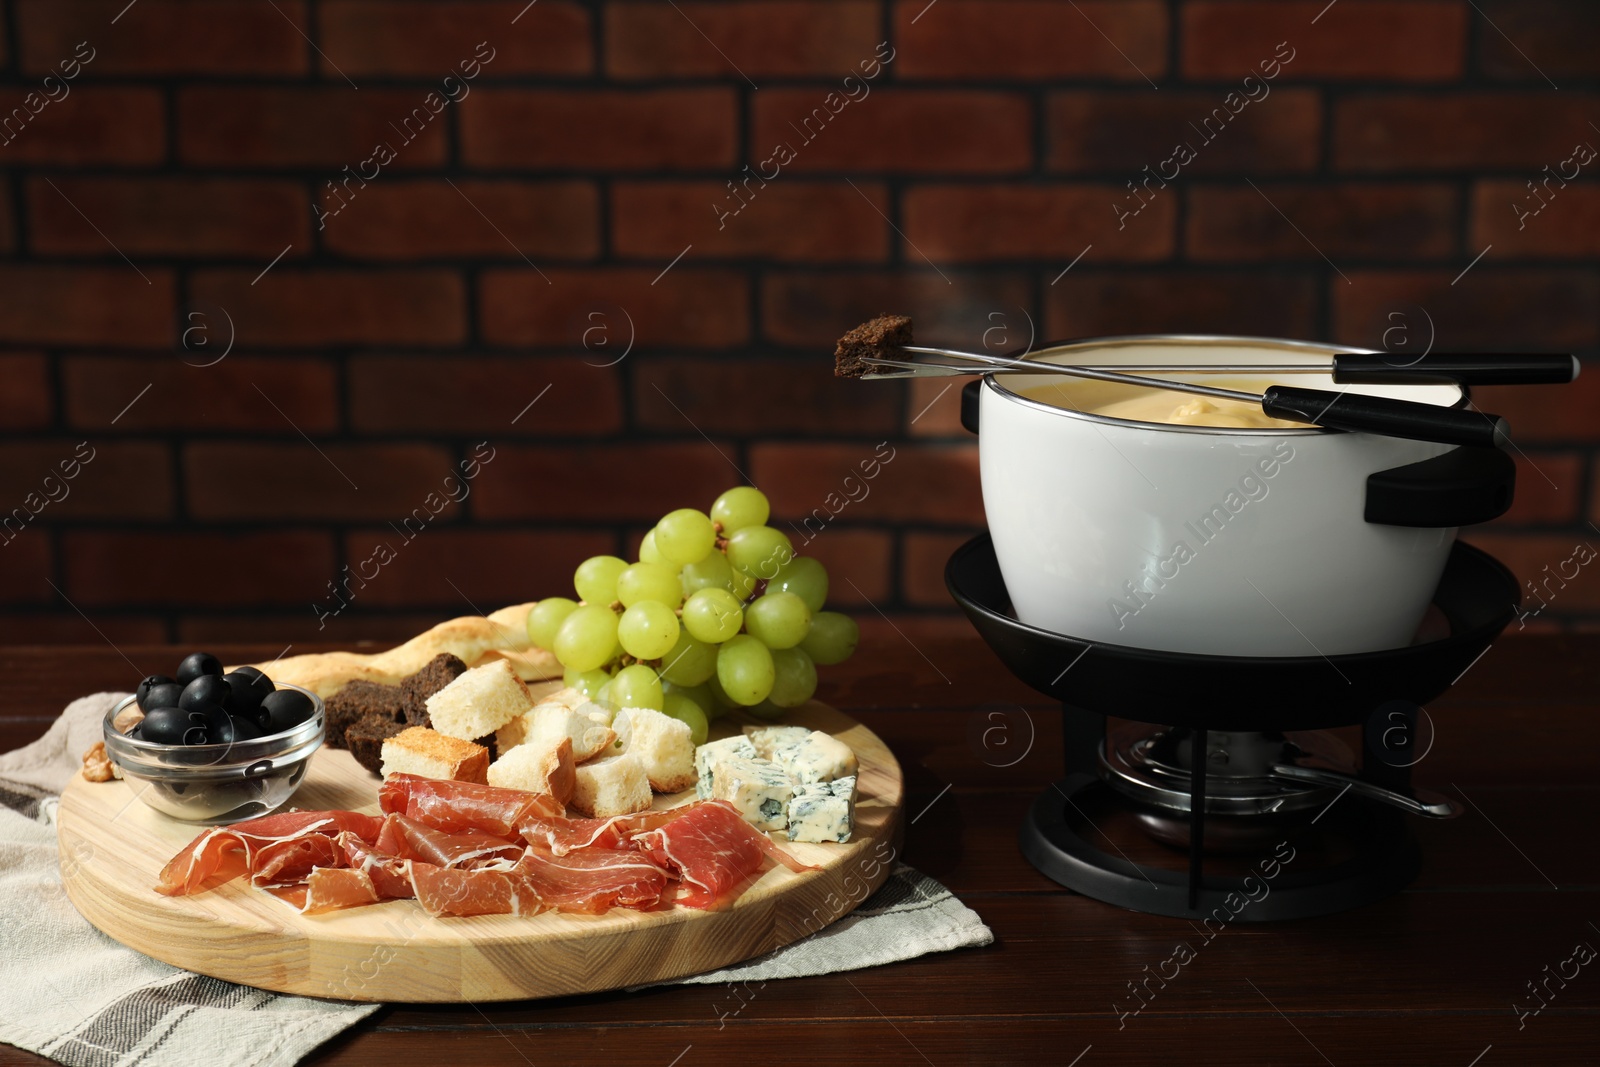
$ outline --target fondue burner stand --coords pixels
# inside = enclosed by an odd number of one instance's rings
[[[1450,633],[1403,648],[1331,657],[1260,658],[1189,655],[1086,642],[1027,626],[1014,618],[988,534],[957,548],[946,569],[947,585],[982,637],[1022,680],[1062,703],[1065,777],[1038,798],[1020,830],[1021,851],[1044,875],[1085,895],[1134,910],[1176,917],[1255,922],[1323,915],[1376,901],[1407,886],[1420,868],[1420,851],[1406,824],[1406,815],[1447,819],[1458,813],[1454,803],[1411,786],[1411,766],[1427,754],[1416,750],[1422,706],[1449,688],[1510,622],[1521,599],[1515,578],[1490,555],[1456,543],[1433,601]],[[1187,868],[1137,862],[1101,828],[1107,819],[1130,817],[1151,839],[1187,851]],[[1321,731],[1343,726],[1361,726],[1360,763],[1336,737]]]

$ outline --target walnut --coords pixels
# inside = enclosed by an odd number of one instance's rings
[[[104,782],[113,779],[114,766],[107,754],[104,742],[99,741],[85,752],[82,758],[83,765],[82,774],[86,780],[94,782]]]

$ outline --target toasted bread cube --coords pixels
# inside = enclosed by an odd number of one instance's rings
[[[773,748],[770,758],[799,783],[826,782],[856,774],[858,769],[856,755],[846,744],[821,731],[810,731],[803,737],[782,741]]]
[[[692,730],[687,723],[649,708],[625,708],[617,714],[618,736],[625,737],[624,751],[634,754],[642,763],[651,786],[656,792],[673,793],[686,789],[697,780],[694,762],[695,747],[692,738]]]
[[[554,703],[576,709],[590,699],[580,690],[569,686],[546,695],[538,699],[537,704]]]
[[[732,756],[722,756],[714,760],[712,797],[730,802],[745,820],[761,831],[784,830],[787,824],[787,808],[794,795],[796,783],[783,769],[770,761]]]
[[[588,817],[603,818],[634,813],[648,809],[653,801],[650,785],[641,762],[632,753],[623,753],[589,761],[576,767],[576,782],[570,805]]]
[[[406,773],[425,777],[487,784],[488,750],[474,743],[448,736],[426,727],[411,727],[383,741],[381,751],[382,759],[381,772],[384,777],[396,773]]]
[[[812,732],[809,728],[797,726],[778,725],[774,726],[745,726],[744,733],[750,740],[760,758],[770,760],[775,749],[781,745],[802,739]]]
[[[488,767],[488,785],[550,795],[564,805],[570,802],[576,783],[576,772],[570,739],[563,736],[555,746],[547,748],[524,744],[506,751]]]
[[[531,744],[538,748],[550,748],[564,737],[570,740],[574,761],[580,763],[606,751],[615,739],[615,732],[608,727],[598,724],[581,712],[557,703],[542,702],[503,725],[496,733],[497,748],[502,753],[521,745]]]
[[[756,750],[748,737],[744,735],[737,735],[700,745],[696,750],[694,760],[697,777],[696,795],[698,799],[709,799],[712,795],[715,773],[715,762],[725,756],[749,758],[757,758]]]
[[[609,727],[613,725],[616,713],[604,705],[591,701],[586,701],[574,709],[581,715],[585,716],[600,725]]]
[[[496,660],[467,671],[425,701],[432,727],[442,734],[470,741],[491,734],[533,706],[525,686],[508,661]]]

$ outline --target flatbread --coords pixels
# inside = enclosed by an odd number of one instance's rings
[[[383,652],[367,654],[340,651],[304,654],[255,665],[276,682],[286,682],[304,687],[325,698],[333,695],[349,683],[359,680],[395,686],[442,653],[453,653],[471,668],[496,659],[508,660],[520,678],[527,682],[560,678],[564,671],[552,652],[533,646],[526,633],[526,618],[534,603],[506,607],[486,617],[473,616],[450,619],[396,647]]]

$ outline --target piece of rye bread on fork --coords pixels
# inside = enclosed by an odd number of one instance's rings
[[[837,343],[835,354],[835,373],[837,377],[859,378],[872,368],[865,358],[881,358],[904,359],[907,355],[902,348],[912,342],[912,319],[903,315],[883,314],[848,331]]]

